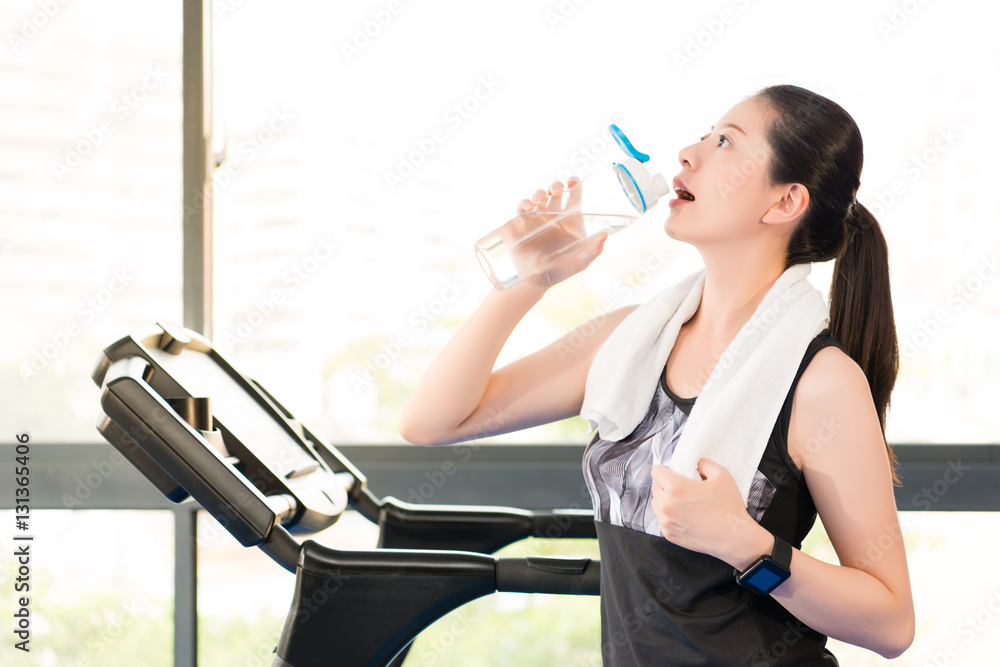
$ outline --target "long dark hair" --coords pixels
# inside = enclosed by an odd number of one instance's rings
[[[799,264],[835,260],[829,299],[831,332],[866,375],[885,439],[886,413],[898,372],[899,355],[890,288],[887,244],[877,220],[856,198],[863,164],[863,143],[857,124],[841,106],[818,94],[796,86],[780,85],[763,89],[756,94],[772,112],[765,132],[772,151],[769,178],[771,184],[801,183],[809,191],[809,203],[805,215],[790,236],[787,251],[786,268]],[[894,482],[898,484],[897,462],[890,445],[886,442]]]

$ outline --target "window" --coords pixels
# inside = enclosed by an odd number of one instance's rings
[[[530,3],[419,5],[300,2],[293,5],[243,4],[216,18],[216,108],[227,138],[229,161],[216,173],[217,344],[239,366],[265,383],[290,409],[336,442],[399,442],[396,428],[402,404],[431,359],[490,289],[470,249],[475,240],[510,217],[518,200],[556,178],[585,173],[618,158],[619,150],[607,137],[607,124],[617,122],[667,176],[677,172],[676,155],[738,100],[765,85],[791,81],[825,94],[848,108],[861,127],[868,155],[859,199],[877,214],[889,239],[902,368],[890,415],[888,436],[894,441],[978,442],[994,440],[1000,426],[989,399],[1000,391],[997,354],[982,333],[997,325],[995,265],[997,202],[984,196],[997,170],[974,138],[984,136],[996,73],[955,63],[976,61],[991,42],[980,7],[975,21],[942,7],[920,5],[913,17],[861,2],[837,10],[799,5],[794,13],[765,11],[740,1],[685,16],[654,2],[624,11],[610,4]],[[663,235],[664,210],[657,210],[610,240],[602,258],[584,274],[552,290],[516,331],[500,363],[524,355],[601,312],[640,301],[700,266],[698,254]],[[500,437],[503,442],[580,442],[587,428],[581,419]],[[890,75],[870,65],[890,53],[901,66]],[[819,265],[812,276],[825,291],[831,267]],[[942,52],[941,35],[962,34]],[[802,26],[825,24],[824,38]],[[791,57],[807,44],[809,58]]]
[[[32,512],[31,529],[33,533],[27,589],[15,588],[16,577],[20,576],[18,560],[5,553],[0,559],[0,605],[12,613],[20,608],[16,603],[18,593],[30,596],[30,633],[28,646],[32,661],[25,664],[50,665],[100,664],[115,667],[135,666],[137,654],[143,656],[141,664],[153,667],[167,667],[173,664],[173,517],[170,511],[86,511],[45,510]],[[14,511],[0,511],[0,519],[5,527],[14,523]],[[9,645],[3,650],[13,656],[16,650]],[[127,535],[129,539],[117,539],[116,535]]]
[[[11,2],[0,8],[0,22],[10,28],[0,52],[0,85],[9,93],[0,111],[0,276],[5,295],[4,344],[0,353],[0,399],[5,407],[0,413],[0,430],[7,441],[17,432],[30,431],[33,443],[99,441],[95,387],[89,377],[103,348],[140,326],[161,320],[181,320],[181,204],[181,2],[166,2],[147,7],[119,0],[83,3]]]

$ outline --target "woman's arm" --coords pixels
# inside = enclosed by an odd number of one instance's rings
[[[566,418],[579,413],[591,361],[609,334],[633,307],[624,308],[596,317],[540,350],[494,371],[496,359],[515,326],[538,300],[543,291],[521,284],[503,292],[493,291],[479,308],[460,328],[425,373],[404,409],[400,423],[400,432],[404,439],[420,445],[448,444],[522,429]]]
[[[795,393],[789,433],[789,449],[802,470],[817,510],[839,559],[840,567],[825,563],[796,550],[793,555],[792,576],[771,595],[808,626],[837,639],[871,649],[888,658],[900,655],[912,643],[915,625],[913,602],[904,544],[893,493],[889,461],[866,377],[854,361],[837,348],[829,347],[818,352],[805,371]]]
[[[577,255],[564,258],[544,274],[525,281],[505,291],[492,290],[483,303],[460,328],[425,373],[403,411],[399,428],[401,436],[414,444],[429,445],[446,444],[518,430],[566,418],[579,413],[591,361],[609,334],[634,307],[625,308],[596,317],[545,348],[495,371],[494,366],[501,350],[515,327],[551,286],[583,270],[601,253],[607,233],[594,238]],[[540,190],[519,204],[518,212],[533,210],[560,210],[563,184],[556,181],[547,192]]]
[[[867,381],[857,364],[837,348],[824,348],[813,358],[796,387],[789,431],[789,450],[804,473],[811,496],[842,565],[829,564],[794,549],[789,578],[770,594],[805,625],[834,638],[872,650],[887,658],[898,656],[913,642],[915,620],[905,552],[893,494],[888,457]],[[773,548],[773,536],[749,516],[734,480],[725,468],[705,458],[699,465],[702,481],[688,479],[661,465],[653,469],[653,508],[665,537],[679,545],[716,556],[741,571]]]

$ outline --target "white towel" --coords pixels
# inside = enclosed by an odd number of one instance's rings
[[[669,462],[670,468],[693,479],[701,479],[696,467],[701,458],[711,459],[730,470],[746,502],[751,484],[782,405],[810,341],[827,326],[829,316],[823,295],[806,280],[812,266],[803,263],[787,269],[772,286],[757,309],[726,349],[700,393]],[[619,324],[596,355],[588,376],[581,414],[603,439],[617,441],[629,435],[645,416],[680,328],[698,309],[704,288],[705,270],[701,270],[642,304]]]

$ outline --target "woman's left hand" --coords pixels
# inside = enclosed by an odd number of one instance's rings
[[[764,529],[749,516],[738,487],[731,473],[724,467],[709,459],[701,459],[697,465],[701,480],[690,479],[663,465],[654,466],[650,472],[653,478],[651,505],[664,537],[674,543],[685,548],[714,556],[735,566],[742,564]]]

